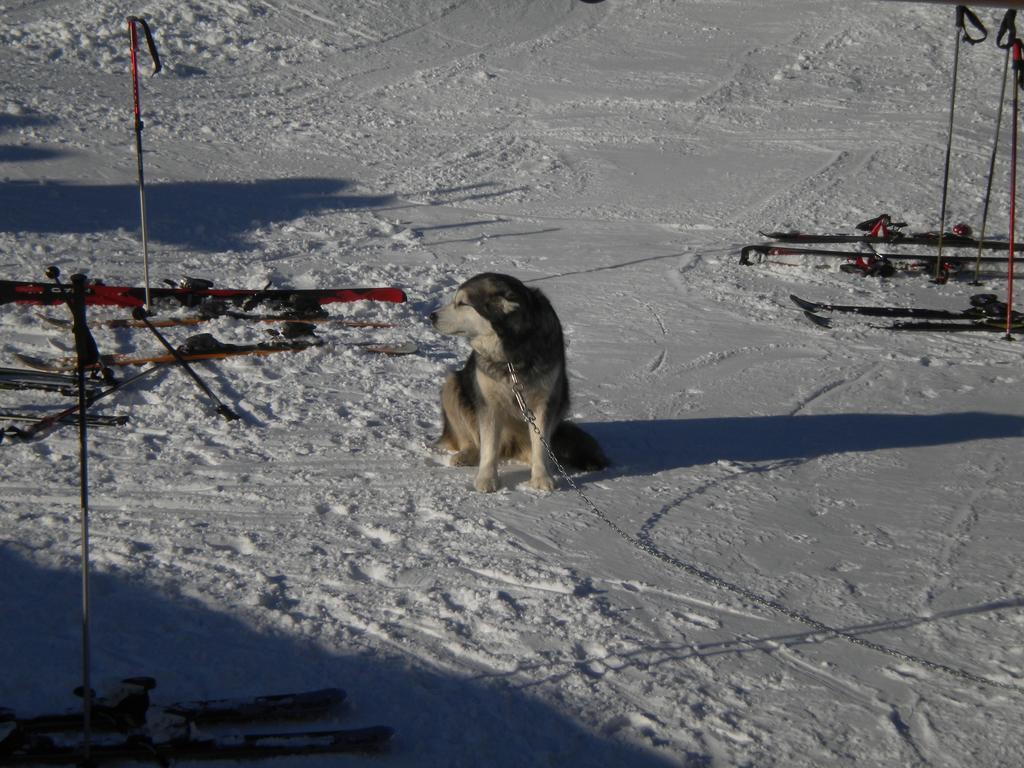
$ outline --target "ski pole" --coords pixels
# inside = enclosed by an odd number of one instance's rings
[[[85,384],[85,369],[99,361],[99,356],[95,341],[89,332],[85,320],[85,276],[77,273],[71,277],[72,289],[70,293],[59,280],[59,269],[52,265],[46,272],[47,276],[55,282],[72,314],[77,356],[76,363],[76,376],[78,395],[78,414],[80,489],[81,623],[81,650],[83,701],[82,738],[83,764],[91,764],[91,727],[92,701],[91,678],[91,637],[89,519],[88,478],[88,453],[86,409],[88,405]]]
[[[957,5],[955,15],[954,57],[947,137],[944,166],[940,213],[940,224],[938,236],[935,281],[939,280],[942,267],[942,256],[944,235],[946,223],[947,203],[957,88],[961,35],[963,41],[973,45],[986,39],[987,31],[975,14],[963,5]],[[980,32],[980,37],[973,37],[966,31],[965,19]]]
[[[1013,286],[1015,263],[1014,241],[1015,237],[1016,191],[1016,179],[1018,148],[1019,120],[1019,94],[1024,85],[1024,63],[1022,63],[1022,45],[1019,38],[1013,41],[1012,54],[1014,65],[1014,76],[1013,91],[1011,159],[1010,168],[1010,196],[1009,239],[1006,306],[1006,340],[1012,340],[1011,332],[1013,319]]]
[[[209,387],[198,375],[179,351],[171,345],[164,336],[149,319],[144,307],[136,307],[133,313],[134,318],[143,322],[147,327],[174,358],[176,363],[182,367],[193,380],[199,388],[213,403],[218,414],[228,421],[238,420],[240,417],[217,397]]]
[[[145,297],[145,305],[148,311],[150,304],[150,293],[148,231],[146,212],[144,181],[142,139],[143,122],[141,116],[138,75],[137,52],[138,42],[136,24],[142,27],[154,68],[152,75],[161,71],[161,65],[152,34],[146,21],[142,17],[129,16],[127,20],[130,40],[130,56],[133,92],[133,110],[137,165],[137,175],[140,205]]]
[[[997,47],[1005,50],[1004,62],[996,120],[995,132],[989,166],[980,230],[978,238],[978,248],[973,285],[980,285],[980,267],[985,237],[995,170],[995,164],[997,159],[1006,92],[1006,85],[1013,42],[1016,38],[1015,20],[1016,16],[1016,9],[1009,9],[1004,16],[996,41]]]

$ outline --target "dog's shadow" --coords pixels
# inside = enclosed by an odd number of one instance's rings
[[[580,423],[581,427],[598,440],[612,461],[609,469],[587,476],[597,478],[653,474],[669,470],[709,464],[719,461],[750,463],[799,461],[832,454],[944,445],[979,440],[1024,437],[1024,417],[980,412],[962,412],[924,415],[894,414],[845,414],[739,417]]]

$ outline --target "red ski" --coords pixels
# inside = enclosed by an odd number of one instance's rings
[[[152,300],[173,300],[184,306],[195,306],[207,300],[221,300],[250,308],[266,301],[286,303],[312,303],[323,304],[364,300],[399,303],[406,301],[406,293],[398,288],[386,287],[322,289],[244,289],[212,288],[204,281],[198,284],[173,287],[155,287],[150,290]],[[12,303],[42,305],[51,305],[65,302],[64,295],[58,284],[50,283],[0,280],[0,304]],[[145,300],[145,289],[141,287],[115,286],[92,282],[85,287],[87,304],[127,307],[143,307]]]

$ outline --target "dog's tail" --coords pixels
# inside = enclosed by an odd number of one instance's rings
[[[594,471],[606,468],[611,463],[595,438],[571,422],[563,421],[557,427],[552,438],[552,449],[559,462],[568,467],[583,471]]]

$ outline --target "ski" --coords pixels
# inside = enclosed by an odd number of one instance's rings
[[[280,323],[297,321],[354,328],[382,329],[394,327],[393,323],[336,318],[326,314],[286,313],[262,315],[233,311],[223,311],[215,313],[183,317],[159,318],[149,318],[150,323],[157,328],[193,326],[225,317],[241,321],[264,323]],[[126,318],[114,318],[103,320],[91,320],[91,326],[113,329],[137,329],[146,328],[145,321]],[[69,319],[56,318],[41,312],[36,314],[43,322],[54,327],[70,330],[73,324]]]
[[[292,730],[281,732],[247,732],[198,736],[193,728],[312,718],[326,715],[346,701],[345,690],[334,688],[261,696],[187,701],[155,708],[165,716],[160,727],[175,735],[155,739],[144,730],[150,705],[149,691],[157,685],[152,677],[139,677],[123,680],[117,701],[94,701],[90,720],[94,735],[87,751],[71,732],[83,728],[83,714],[76,712],[19,719],[9,710],[0,710],[0,765],[87,764],[151,759],[165,765],[174,760],[235,760],[381,750],[393,736],[393,729],[383,725],[342,729]]]
[[[251,344],[231,344],[222,342],[209,334],[199,334],[188,339],[178,349],[181,356],[188,362],[251,355],[263,356],[277,353],[302,351],[321,344],[320,340],[281,340]],[[147,364],[166,364],[176,362],[176,357],[168,352],[159,354],[135,356],[122,354],[101,355],[101,364],[105,366],[139,366]],[[15,352],[16,357],[24,364],[32,368],[44,371],[61,372],[75,369],[77,365],[77,358],[73,356],[47,360]]]
[[[66,423],[73,415],[78,413],[80,404],[77,403],[55,413],[43,416],[25,428],[8,428],[5,433],[12,434],[23,439],[31,439],[51,427]],[[112,395],[134,382],[149,375],[160,368],[153,366],[131,376],[112,383],[105,389],[95,392],[89,392],[87,399],[87,407],[104,398]],[[4,712],[0,710],[0,716]],[[0,717],[0,722],[4,718]]]
[[[172,301],[184,306],[196,306],[212,299],[224,301],[243,306],[248,310],[264,302],[278,302],[284,304],[299,302],[324,304],[365,300],[398,303],[406,301],[406,295],[403,290],[393,287],[320,289],[245,289],[213,288],[209,282],[193,280],[182,285],[150,288],[151,299]],[[0,304],[10,303],[48,305],[65,303],[65,293],[58,284],[24,281],[0,280]],[[117,286],[94,283],[85,286],[85,304],[130,307],[139,307],[145,304],[145,289],[141,287]]]
[[[87,753],[81,744],[62,744],[44,735],[25,736],[15,728],[0,744],[0,765],[83,765],[123,761],[153,761],[165,765],[175,760],[249,760],[287,756],[379,751],[386,746],[395,731],[389,726],[378,725],[361,728],[236,734],[221,737],[199,738],[179,738],[159,743],[142,736],[130,736],[113,741],[103,741],[91,744]]]
[[[339,688],[327,688],[317,690],[250,697],[215,699],[191,701],[173,704],[161,708],[164,712],[181,717],[192,723],[199,724],[248,722],[256,720],[306,718],[321,716],[340,706],[346,700],[346,692]]]
[[[885,236],[866,234],[817,234],[794,231],[778,232],[758,232],[764,237],[779,243],[808,244],[848,244],[857,243],[888,246],[908,245],[937,247],[939,243],[938,233],[916,233],[906,234],[902,233]],[[953,248],[968,248],[988,250],[1008,250],[1010,244],[1006,241],[988,240],[980,241],[974,238],[946,232],[942,238],[942,246]],[[1014,248],[1015,252],[1024,252],[1024,244],[1015,244]]]
[[[936,232],[905,232],[906,222],[895,222],[889,214],[882,214],[856,225],[856,229],[863,234],[849,233],[811,233],[795,231],[760,232],[762,236],[779,242],[836,244],[855,243],[898,245],[915,245],[937,247],[941,244],[953,248],[969,248],[985,250],[1008,250],[1009,242],[994,240],[978,240],[972,237],[971,228],[965,224],[956,224],[951,231],[940,234]],[[1024,244],[1014,245],[1014,250],[1024,252]]]
[[[288,352],[297,352],[324,345],[320,340],[285,339],[251,344],[233,344],[221,342],[209,334],[200,334],[191,338],[178,348],[179,353],[186,362],[223,359],[242,356],[264,356]],[[123,354],[101,355],[101,364],[105,366],[139,366],[148,364],[161,365],[177,362],[177,358],[169,353],[136,356]],[[77,364],[76,357],[62,357],[48,360],[16,352],[15,357],[25,365],[40,371],[59,372],[74,370]],[[357,342],[345,345],[360,348],[367,352],[396,356],[412,354],[419,350],[414,342],[395,344],[371,342]]]
[[[995,318],[984,318],[961,323],[940,321],[934,322],[923,321],[899,322],[886,326],[873,326],[882,329],[897,331],[943,332],[1007,332],[1006,321]],[[1009,331],[1024,331],[1024,319],[1018,319],[1011,322]]]
[[[799,248],[773,244],[752,244],[741,247],[739,263],[743,265],[751,265],[757,263],[764,263],[769,257],[788,256],[809,256],[842,259],[852,261],[867,259],[876,262],[899,262],[934,263],[939,256],[935,254],[910,254],[876,253],[848,250],[836,250],[824,248]],[[962,264],[977,260],[977,256],[963,257],[953,257],[944,253],[942,261],[951,264]],[[988,256],[982,255],[981,262],[1006,262],[1006,255]]]
[[[325,688],[314,690],[259,696],[187,701],[154,707],[158,712],[167,714],[193,725],[204,726],[272,720],[276,721],[314,718],[329,714],[345,702],[347,693],[341,688]],[[153,678],[137,677],[123,681],[121,695],[116,701],[97,700],[93,703],[91,722],[93,728],[100,731],[128,731],[145,726],[150,706],[149,691],[157,685]],[[0,725],[5,721],[13,722],[23,734],[45,733],[78,730],[83,726],[82,712],[40,715],[18,719],[8,710],[0,710]]]
[[[955,333],[966,332],[1006,332],[1006,321],[993,318],[977,318],[979,319],[945,320],[919,320],[904,322],[897,322],[887,325],[869,325],[874,329],[895,331]],[[833,329],[832,321],[813,312],[805,310],[803,314],[810,322],[819,327],[827,329]],[[1011,323],[1010,330],[1019,332],[1024,330],[1024,319]]]
[[[791,294],[789,299],[804,311],[813,313],[823,311],[849,313],[878,317],[900,317],[926,319],[955,320],[975,320],[985,318],[997,318],[1005,316],[1006,305],[999,301],[994,294],[977,294],[969,299],[972,305],[970,309],[959,311],[911,307],[857,305],[842,305],[810,301]]]
[[[50,417],[42,414],[11,411],[0,408],[0,420],[38,423]],[[125,415],[108,416],[104,415],[87,414],[86,421],[90,426],[122,426],[128,422],[129,417]],[[77,416],[69,415],[59,419],[54,423],[77,423]]]
[[[69,374],[46,372],[30,369],[0,368],[0,390],[33,390],[50,392],[68,396],[77,396],[77,377]],[[99,391],[94,387],[88,387],[87,392],[93,394]]]

